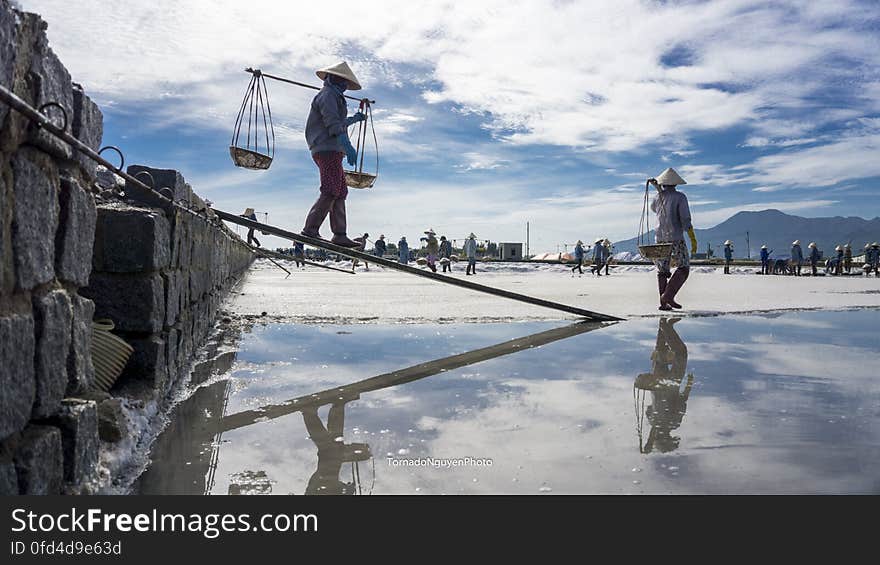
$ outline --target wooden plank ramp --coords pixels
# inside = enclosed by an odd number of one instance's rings
[[[360,251],[336,245],[325,240],[306,236],[266,224],[247,219],[238,215],[211,208],[218,217],[226,221],[258,230],[264,233],[298,242],[395,270],[433,280],[438,282],[546,308],[554,309],[579,316],[589,320],[602,322],[621,321],[621,318],[550,301],[484,285],[467,280],[444,275],[406,265]]]

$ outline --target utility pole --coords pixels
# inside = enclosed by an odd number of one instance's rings
[[[747,248],[747,256],[749,260],[750,258],[750,246],[749,231],[746,232]]]
[[[530,236],[529,227],[529,223],[527,220],[527,231],[526,236],[527,234],[526,241],[526,258],[530,257],[529,240],[529,234]]]

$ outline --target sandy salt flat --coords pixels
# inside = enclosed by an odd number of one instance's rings
[[[442,284],[374,266],[368,272],[359,267],[355,276],[310,267],[305,270],[290,269],[293,273],[290,277],[267,261],[259,260],[249,272],[228,306],[232,313],[244,315],[266,312],[268,316],[303,322],[368,322],[381,323],[439,321],[531,321],[576,318],[563,312],[538,307]],[[684,315],[696,315],[814,309],[825,310],[880,307],[880,279],[873,277],[791,277],[748,274],[753,269],[727,276],[712,268],[695,268],[677,300],[685,306]],[[644,268],[630,268],[599,278],[588,274],[572,278],[564,267],[544,265],[531,269],[527,266],[483,272],[467,279],[483,284],[621,317],[658,316],[655,273]],[[457,265],[453,276],[464,278],[464,267]],[[351,263],[336,263],[343,268]]]

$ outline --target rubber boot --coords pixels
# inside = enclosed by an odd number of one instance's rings
[[[659,294],[661,301],[660,308],[658,309],[665,310],[672,310],[672,307],[669,305],[664,306],[662,299],[663,295],[667,289],[669,278],[671,275],[667,273],[657,273],[658,287]]]
[[[328,194],[321,193],[313,205],[308,214],[301,234],[310,237],[317,238],[321,238],[319,231],[320,228],[334,204],[334,198]]]
[[[682,306],[673,300],[678,292],[679,292],[689,275],[689,268],[677,268],[668,283],[665,290],[660,298],[661,305],[661,309],[664,309],[663,306],[680,309]]]

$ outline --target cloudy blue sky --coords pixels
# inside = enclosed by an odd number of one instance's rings
[[[199,193],[224,210],[239,212],[247,206],[269,212],[269,222],[298,230],[317,192],[317,174],[302,136],[312,91],[279,83],[268,83],[278,142],[275,164],[265,173],[235,169],[227,153],[233,122],[249,76],[241,70],[248,65],[300,81],[318,83],[313,69],[347,60],[376,102],[375,115],[381,155],[381,176],[373,190],[353,191],[348,200],[350,231],[416,238],[427,226],[456,239],[474,230],[482,240],[525,241],[525,222],[531,222],[531,252],[555,251],[557,244],[604,236],[617,240],[636,235],[644,179],[672,165],[689,181],[687,189],[697,227],[711,227],[737,211],[773,208],[805,216],[880,216],[880,6],[876,0],[653,2],[631,0],[430,2],[387,0],[324,3],[304,2],[127,0],[107,3],[90,0],[19,0],[25,9],[40,13],[49,23],[49,41],[79,83],[101,104],[105,114],[105,144],[121,145],[129,162],[179,169]]]

